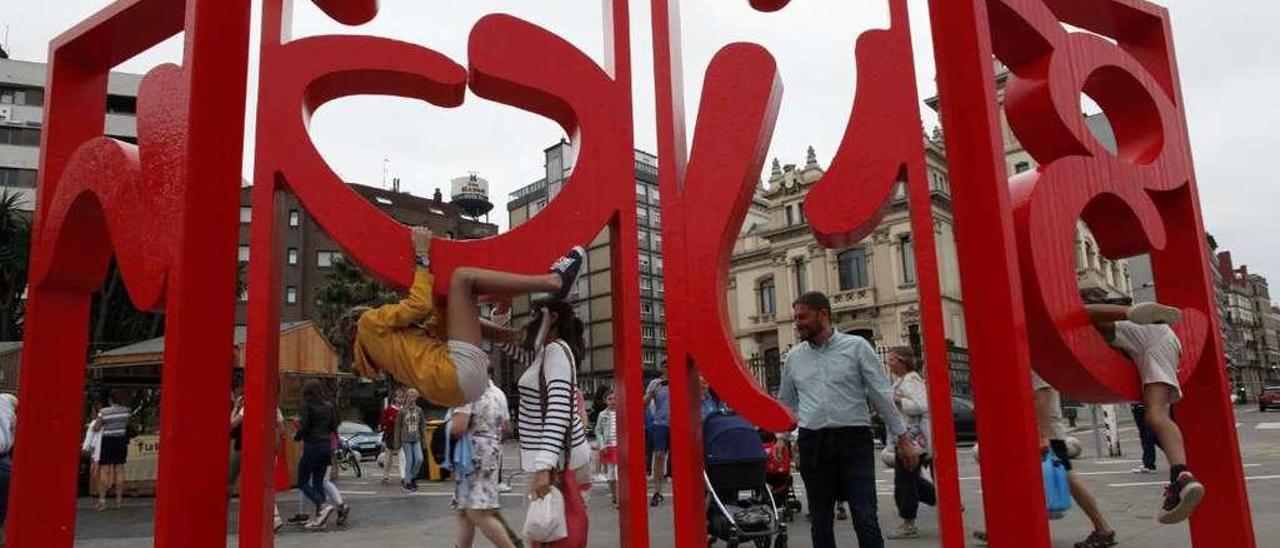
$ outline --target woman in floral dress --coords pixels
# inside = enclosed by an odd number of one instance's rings
[[[455,474],[456,488],[452,507],[457,513],[459,528],[457,546],[461,548],[471,548],[477,527],[496,547],[504,548],[515,547],[499,514],[500,509],[498,481],[504,427],[509,418],[506,396],[491,380],[488,387],[479,400],[450,410],[450,434],[454,444],[465,443],[464,438],[468,438],[471,445],[470,470]]]

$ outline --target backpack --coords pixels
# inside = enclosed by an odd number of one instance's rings
[[[449,423],[447,422],[435,428],[429,441],[429,449],[433,460],[438,466],[444,462],[446,454],[446,438],[448,434],[448,429]]]

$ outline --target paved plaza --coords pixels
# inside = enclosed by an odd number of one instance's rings
[[[353,508],[349,525],[324,532],[306,532],[288,525],[277,537],[277,546],[314,548],[325,547],[453,547],[455,520],[449,509],[452,483],[423,483],[419,493],[405,494],[396,485],[382,486],[379,478],[360,478],[341,478],[338,483]],[[1139,449],[1132,423],[1121,423],[1123,458],[1093,459],[1092,441],[1086,425],[1078,435],[1084,440],[1086,458],[1077,462],[1077,472],[1093,490],[1118,533],[1120,546],[1173,548],[1189,545],[1188,525],[1160,526],[1154,519],[1166,472],[1162,458],[1160,475],[1134,475],[1129,470],[1138,464]],[[1254,406],[1237,407],[1237,419],[1256,533],[1258,540],[1280,538],[1280,412],[1259,413]],[[126,500],[124,509],[94,512],[88,499],[79,500],[77,545],[94,548],[149,546],[153,512],[151,499]],[[587,504],[591,510],[591,546],[617,546],[617,516],[609,506],[607,490],[596,488]],[[978,468],[967,447],[961,449],[961,485],[968,514],[965,521],[970,530],[981,527],[983,516]],[[1089,533],[1088,521],[1074,508],[1064,519],[1052,523],[1054,547],[1069,547]],[[651,513],[652,546],[674,546],[670,501]],[[886,532],[896,524],[892,495],[892,472],[881,467],[878,478],[881,524]],[[909,541],[887,541],[887,546],[922,547],[938,545],[935,511],[927,506],[920,514],[921,539]],[[525,477],[515,476],[513,491],[503,496],[504,514],[512,524],[522,523]],[[791,525],[791,546],[809,547],[807,519],[800,515]],[[857,546],[849,522],[836,522],[840,546]],[[282,511],[287,515],[297,508],[297,490],[279,496]],[[509,471],[516,467],[517,454],[514,444],[508,444],[505,463]],[[367,469],[379,471],[374,463],[367,462]],[[487,541],[477,540],[477,546],[488,546]],[[230,536],[227,543],[234,546],[236,537]]]

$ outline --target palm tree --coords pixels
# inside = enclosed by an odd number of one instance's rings
[[[11,193],[6,188],[0,194],[0,341],[16,340],[21,338],[21,331],[24,305],[23,296],[26,290],[28,262],[32,224],[30,213],[19,208],[23,200],[22,194]]]

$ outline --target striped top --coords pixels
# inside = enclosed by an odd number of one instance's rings
[[[100,410],[99,415],[99,419],[101,423],[103,437],[121,437],[126,436],[131,411],[128,407],[117,405],[112,405]]]
[[[574,469],[587,465],[589,453],[584,426],[573,406],[575,386],[573,380],[575,365],[566,345],[557,341],[546,346],[531,366],[523,373],[518,382],[519,393],[518,426],[522,467],[529,472],[562,468],[566,432],[570,432],[569,439],[571,450],[568,469]],[[542,394],[539,371],[544,369],[547,393],[546,416],[542,411]]]

